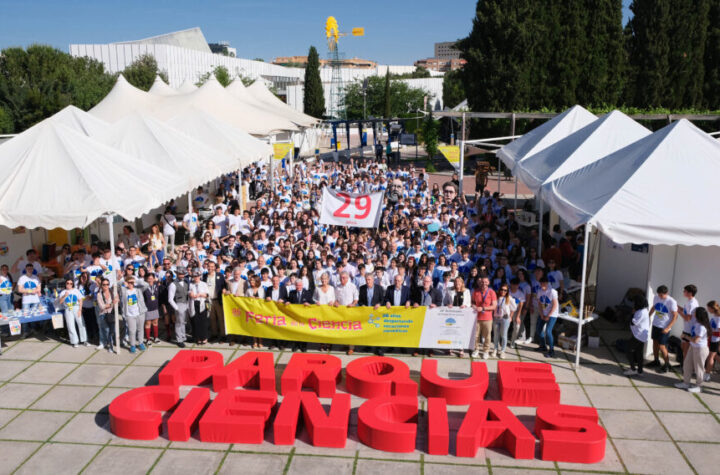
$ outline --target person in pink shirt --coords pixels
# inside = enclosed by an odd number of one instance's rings
[[[490,281],[488,275],[484,275],[478,278],[478,282],[472,296],[473,309],[477,311],[477,321],[475,339],[475,349],[471,356],[477,359],[480,355],[480,343],[482,338],[482,355],[483,359],[488,359],[491,341],[493,313],[497,305],[497,297],[494,291],[489,285]]]

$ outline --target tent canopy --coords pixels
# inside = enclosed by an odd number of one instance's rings
[[[290,120],[299,126],[304,127],[311,127],[319,121],[315,118],[298,111],[294,109],[279,99],[266,87],[262,81],[256,81],[247,89],[239,78],[233,81],[226,89],[226,90],[240,99],[257,105],[266,108]]]
[[[529,156],[520,161],[515,171],[518,178],[524,182],[533,193],[537,193],[543,183],[560,177],[585,166],[638,140],[651,134],[650,130],[644,127],[620,111],[614,110],[539,152]]]
[[[542,191],[543,197],[559,215],[572,227],[588,223],[597,227],[612,240],[619,243],[641,243],[675,245],[717,245],[720,241],[720,208],[707,200],[717,186],[717,178],[720,174],[720,143],[683,118],[662,129],[584,167],[544,185]]]
[[[236,169],[236,162],[229,156],[194,139],[166,124],[148,116],[132,114],[114,124],[111,129],[94,138],[143,161],[185,177],[176,183],[173,192],[178,195]]]
[[[128,220],[135,219],[175,197],[169,192],[179,179],[176,175],[138,160],[115,149],[103,144],[49,118],[11,139],[0,146],[0,167],[4,172],[0,182],[0,224],[12,228],[20,226],[69,229],[86,226],[105,214],[118,214]]]
[[[72,105],[69,105],[52,116],[51,119],[57,123],[64,125],[87,136],[92,136],[103,133],[109,130],[110,124]]]
[[[188,79],[186,79],[180,86],[177,90],[178,93],[182,94],[186,94],[194,91],[198,89],[199,88]]]
[[[204,111],[191,106],[181,114],[170,119],[167,124],[180,131],[233,157],[236,163],[236,168],[242,168],[256,161],[269,157],[272,153],[272,147],[265,142],[252,136],[246,132],[226,124]]]
[[[278,115],[243,102],[225,90],[213,76],[196,91],[186,94],[164,97],[160,105],[155,110],[154,115],[162,120],[167,120],[182,113],[191,106],[202,110],[231,125],[254,135],[264,136],[281,131],[298,131],[296,124]]]
[[[525,158],[537,153],[598,119],[597,117],[579,105],[576,105],[539,126],[503,147],[497,152],[497,156],[502,160],[504,164],[514,172],[516,164]]]
[[[148,92],[151,94],[158,96],[172,96],[180,94],[177,90],[171,87],[163,81],[160,76],[156,76],[156,77],[152,86]]]
[[[120,74],[113,89],[109,92],[107,96],[89,111],[92,115],[108,122],[115,122],[126,116],[136,112],[148,112],[156,106],[161,97],[147,93],[133,86]]]

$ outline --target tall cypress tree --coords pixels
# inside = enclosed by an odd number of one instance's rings
[[[702,103],[702,93],[704,73],[704,55],[708,24],[709,0],[670,0],[670,15],[672,19],[672,25],[669,32],[670,42],[670,48],[668,62],[670,66],[667,85],[668,107],[675,108],[688,108],[700,107]]]
[[[308,55],[308,59],[305,70],[304,87],[304,97],[303,102],[304,112],[309,115],[318,118],[322,118],[325,112],[325,105],[323,89],[319,69],[319,56],[315,47],[311,45]]]
[[[384,118],[391,118],[391,105],[390,82],[390,71],[388,66],[386,74],[384,89]]]
[[[704,101],[704,106],[712,110],[716,110],[720,109],[720,0],[712,0],[709,8],[708,19],[709,22],[708,27],[704,55],[704,83],[703,87]]]

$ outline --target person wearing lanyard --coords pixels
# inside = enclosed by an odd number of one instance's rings
[[[509,294],[509,290],[507,284],[502,284],[499,290],[499,295],[496,309],[493,313],[494,317],[493,323],[494,331],[494,348],[492,352],[492,356],[496,356],[500,359],[504,359],[504,354],[507,344],[507,335],[512,316],[517,308],[514,298]]]
[[[540,318],[537,323],[536,333],[538,334],[540,341],[539,351],[543,352],[545,357],[550,358],[554,357],[554,338],[552,332],[557,319],[559,306],[558,301],[558,292],[550,286],[549,280],[545,275],[539,280],[540,290],[537,295],[537,299],[540,309]]]
[[[158,325],[159,317],[159,307],[160,288],[156,281],[155,273],[149,273],[146,277],[148,286],[143,291],[143,295],[147,309],[144,326],[145,341],[148,346],[152,343],[159,343],[159,329]]]
[[[683,320],[683,327],[681,347],[684,359],[687,354],[690,346],[690,333],[692,326],[694,323],[694,310],[700,305],[695,297],[697,293],[697,286],[690,284],[684,287],[683,291],[684,297],[688,300],[678,313]]]
[[[497,306],[497,297],[494,291],[490,287],[490,281],[489,276],[485,275],[480,278],[472,297],[472,308],[477,311],[477,320],[475,339],[475,348],[472,355],[475,359],[480,356],[481,340],[482,339],[482,358],[486,360],[489,356],[491,337],[493,314]],[[465,354],[461,352],[461,357]]]

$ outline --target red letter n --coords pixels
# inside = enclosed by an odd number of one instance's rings
[[[276,445],[292,445],[295,441],[300,409],[302,407],[304,423],[313,446],[340,448],[345,447],[347,437],[350,411],[350,394],[337,394],[333,396],[329,414],[326,414],[316,394],[309,392],[293,392],[284,396],[274,422],[274,441]]]

